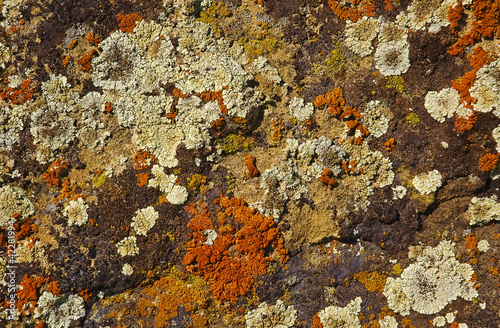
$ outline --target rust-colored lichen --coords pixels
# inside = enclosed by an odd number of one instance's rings
[[[134,155],[134,160],[136,164],[136,169],[138,170],[142,170],[148,168],[156,159],[157,158],[148,151],[140,150]]]
[[[455,120],[454,124],[458,131],[460,131],[471,130],[476,122],[477,122],[477,116],[474,112],[472,114],[466,117],[457,116],[456,114],[455,119]]]
[[[137,180],[138,186],[144,186],[148,184],[149,176],[147,173],[142,174],[140,173],[135,176],[137,176]]]
[[[272,261],[272,257],[266,256],[266,250],[272,245],[283,263],[288,259],[288,253],[283,245],[283,241],[279,236],[279,232],[275,225],[273,218],[264,216],[252,208],[248,207],[242,199],[225,197],[221,195],[220,199],[216,199],[214,203],[219,205],[220,209],[217,215],[220,225],[217,237],[210,246],[205,243],[206,238],[202,232],[212,228],[209,212],[205,207],[202,212],[196,211],[196,215],[187,226],[192,231],[187,253],[184,257],[183,263],[188,270],[210,282],[211,289],[215,297],[221,301],[226,300],[236,304],[238,297],[247,293],[251,288],[257,276],[266,273],[267,264]],[[239,230],[229,223],[229,217],[233,217],[237,224],[242,225]],[[195,209],[193,205],[186,209],[192,213]]]
[[[79,198],[83,198],[87,196],[82,194],[76,193],[77,185],[73,185],[72,188],[68,178],[63,178],[62,185],[61,194],[58,196],[52,199],[52,202],[55,203],[58,201],[62,200],[67,199],[68,203],[71,200],[75,200]]]
[[[135,13],[132,13],[125,15],[119,13],[117,16],[117,20],[119,24],[119,27],[122,32],[131,33],[132,33],[137,23],[138,22],[142,20],[142,18],[139,14]]]
[[[464,247],[468,249],[468,250],[472,252],[473,251],[477,248],[478,241],[476,237],[471,233],[469,233],[465,238],[464,243]]]
[[[464,9],[461,2],[459,1],[455,1],[449,6],[448,13],[448,20],[450,23],[450,28],[452,33],[456,35],[457,35],[456,28],[458,27],[458,23],[462,16]]]
[[[81,65],[80,69],[85,72],[91,73],[92,72],[92,68],[91,61],[94,56],[97,52],[97,50],[93,49],[91,49],[89,53],[85,55],[84,55],[76,61]]]
[[[496,168],[497,165],[499,161],[499,155],[497,154],[493,154],[489,153],[480,159],[479,164],[480,169],[484,172],[490,171]]]
[[[20,284],[22,288],[17,291],[16,309],[17,308],[23,316],[27,316],[27,314],[24,310],[24,306],[28,304],[28,303],[35,304],[38,299],[38,289],[45,283],[49,281],[49,278],[45,278],[38,276],[34,277],[30,277],[26,274]]]
[[[313,320],[312,327],[310,328],[322,328],[324,327],[322,323],[321,322],[320,318],[318,314],[316,314],[313,316]]]
[[[337,16],[343,20],[350,20],[355,22],[364,16],[368,16],[371,17],[375,16],[375,5],[374,0],[358,0],[352,1],[352,6],[345,5],[345,1],[328,0],[328,4],[336,16]]]
[[[395,146],[395,142],[394,138],[391,138],[383,144],[386,146],[386,149],[389,153]]]
[[[222,93],[225,88],[221,89],[223,90],[215,91],[204,91],[200,94],[197,95],[203,100],[207,102],[212,101],[217,101],[221,112],[227,115],[228,113],[227,107],[224,104]]]
[[[57,281],[52,281],[49,283],[48,290],[48,291],[57,296],[59,296],[61,295],[61,291],[59,287],[59,285]]]
[[[31,78],[22,82],[19,88],[15,89],[11,87],[5,89],[0,92],[0,98],[4,101],[10,101],[12,104],[17,105],[23,104],[23,103],[32,99],[33,94],[33,90],[34,89],[30,88]]]
[[[161,278],[152,285],[145,287],[141,293],[141,297],[138,301],[135,310],[132,310],[132,314],[139,316],[149,316],[153,315],[155,319],[155,327],[170,327],[170,320],[178,316],[181,308],[188,313],[193,325],[189,327],[197,328],[206,327],[207,323],[206,314],[200,314],[194,313],[201,309],[206,308],[210,297],[209,292],[202,279],[178,271],[174,266],[166,276]]]
[[[271,135],[272,140],[278,141],[282,139],[284,127],[283,125],[283,121],[279,120],[274,120],[273,118],[272,123],[272,137]]]
[[[345,104],[345,100],[343,96],[341,88],[335,88],[333,91],[324,95],[318,95],[313,102],[313,106],[320,109],[327,105],[329,111],[335,116],[341,114],[342,108]]]
[[[86,39],[90,44],[94,46],[98,46],[98,44],[104,39],[96,37],[95,36],[93,32],[86,34]]]
[[[111,103],[110,102],[106,102],[105,107],[105,111],[109,113],[112,111],[112,107],[113,108]]]
[[[85,290],[80,291],[77,295],[81,296],[86,303],[87,303],[90,298],[92,297],[92,293],[88,291],[90,290],[87,289],[83,289]]]
[[[246,174],[245,172],[244,178],[247,179],[254,177],[260,176],[260,172],[255,165],[256,161],[256,157],[250,154],[247,154],[244,159],[244,163],[247,169]]]
[[[323,168],[323,172],[319,179],[320,181],[328,186],[328,189],[332,189],[333,187],[337,182],[333,177],[334,176],[332,171],[331,170],[327,168]]]
[[[395,2],[399,0],[383,0],[384,4],[384,9],[389,12],[393,10],[393,7],[392,2]]]
[[[199,189],[200,189],[201,186],[206,184],[207,182],[207,177],[203,175],[199,174],[194,174],[192,177],[187,179],[188,183],[188,188],[195,191]]]
[[[343,161],[342,166],[345,172],[345,173],[349,174],[355,172],[356,168],[356,164],[357,164],[355,160],[350,160],[352,161]]]
[[[222,117],[211,123],[211,127],[216,130],[220,130],[224,127],[225,123],[225,119]]]
[[[472,28],[465,34],[460,37],[456,43],[449,48],[448,53],[452,55],[456,55],[462,51],[467,46],[473,44],[482,38],[490,38],[500,35],[500,24],[498,23],[500,20],[500,0],[477,0],[472,3],[472,12],[476,18],[472,23]]]
[[[69,42],[68,47],[69,50],[73,49],[77,43],[77,40],[71,40],[73,41]]]
[[[373,292],[378,291],[383,293],[386,281],[386,276],[375,271],[371,272],[363,271],[358,273],[354,274],[354,278],[363,284],[368,291]]]
[[[68,65],[72,57],[73,56],[70,55],[66,56],[62,62],[65,68]]]
[[[66,162],[61,162],[59,158],[57,158],[49,167],[46,172],[43,176],[44,179],[49,186],[54,187],[60,186],[60,180],[59,180],[61,172],[68,167],[68,163]]]

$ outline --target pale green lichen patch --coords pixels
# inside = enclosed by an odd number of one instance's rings
[[[319,312],[319,317],[324,328],[348,327],[353,328],[362,328],[361,323],[358,315],[361,310],[361,305],[362,301],[361,297],[357,297],[344,307],[330,306],[326,308]]]
[[[162,167],[158,165],[153,165],[152,172],[155,176],[155,178],[149,180],[149,187],[159,188],[166,195],[166,199],[173,204],[180,205],[185,203],[188,197],[187,189],[183,186],[176,184],[177,176],[173,175],[166,175],[164,172]]]
[[[461,263],[455,259],[455,255],[453,251],[454,244],[450,241],[443,241],[435,248],[428,246],[423,248],[421,254],[416,255],[416,262],[411,264],[401,273],[401,277],[395,279],[391,277],[387,278],[384,294],[387,298],[389,307],[402,315],[408,315],[411,309],[422,314],[434,314],[439,312],[450,303],[460,297],[469,301],[478,296],[478,292],[473,286],[472,276],[474,271],[470,265]]]
[[[261,303],[258,308],[249,312],[245,315],[246,325],[247,328],[289,328],[293,326],[297,318],[297,310],[295,310],[293,306],[286,306],[282,300],[277,300],[276,305],[270,306],[265,302]]]
[[[81,226],[88,222],[88,216],[87,212],[88,206],[82,198],[78,198],[78,199],[70,201],[68,205],[64,208],[63,215],[67,218],[68,222],[68,226],[76,225]]]
[[[135,256],[139,253],[139,249],[136,244],[136,237],[134,236],[130,236],[125,238],[121,241],[116,244],[117,250],[119,255],[120,254],[122,257],[127,256]]]
[[[159,216],[158,212],[151,206],[138,210],[132,220],[133,220],[131,225],[134,230],[137,234],[146,236],[148,231],[153,227],[157,220]]]
[[[4,185],[0,190],[0,226],[5,226],[8,221],[12,219],[14,214],[19,214],[19,219],[24,218],[35,213],[35,208],[34,206],[23,189],[15,187],[8,185]]]
[[[473,197],[465,214],[466,217],[469,221],[469,225],[484,225],[494,220],[500,220],[500,202],[497,201],[497,195],[493,195],[489,197]]]
[[[438,170],[434,170],[429,172],[416,175],[412,181],[413,185],[417,190],[419,192],[424,195],[430,194],[436,191],[442,184],[442,175]]]

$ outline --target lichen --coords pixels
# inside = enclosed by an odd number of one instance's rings
[[[455,259],[453,248],[455,244],[450,241],[443,241],[435,247],[426,246],[416,258],[416,262],[411,264],[401,273],[401,277],[395,279],[391,277],[387,278],[384,294],[387,298],[389,307],[396,312],[408,316],[410,309],[422,314],[433,314],[437,313],[443,309],[450,303],[460,297],[469,301],[478,296],[478,292],[473,287],[472,276],[474,272],[472,268],[469,264],[464,264]]]
[[[35,213],[35,208],[24,190],[20,188],[8,185],[4,185],[0,190],[0,226],[5,227],[8,221],[12,219],[15,214],[18,214],[17,219],[21,219],[26,217]]]
[[[67,216],[68,226],[76,225],[79,226],[86,224],[88,220],[88,216],[87,212],[88,206],[82,198],[78,198],[78,199],[70,201],[68,205],[64,209],[63,214],[66,218]]]
[[[314,107],[312,103],[309,103],[305,104],[303,99],[295,97],[290,101],[289,105],[289,109],[290,115],[296,118],[300,121],[304,121],[310,118],[311,116],[314,112]]]
[[[350,50],[356,54],[362,57],[368,56],[372,53],[373,49],[372,42],[378,34],[378,23],[376,19],[364,17],[360,20],[353,22],[348,20],[346,23],[346,28],[345,32],[346,36],[345,41]]]
[[[326,308],[319,312],[319,317],[322,325],[325,328],[348,327],[353,328],[362,328],[361,323],[358,315],[361,310],[361,305],[362,301],[361,297],[357,297],[344,307],[330,306]]]
[[[148,187],[158,187],[161,191],[165,193],[165,196],[168,201],[173,204],[180,205],[185,203],[188,197],[187,189],[183,186],[176,184],[177,178],[174,174],[166,175],[163,170],[161,166],[155,164],[151,171],[155,176],[155,178],[149,180]]]
[[[285,306],[284,301],[278,300],[274,306],[270,306],[265,302],[261,303],[257,308],[249,312],[245,315],[246,325],[247,328],[289,328],[293,326],[297,318],[297,310],[295,310],[293,306]]]
[[[133,217],[131,226],[137,234],[146,236],[148,231],[153,227],[157,220],[159,216],[158,212],[151,206],[141,209],[137,210],[136,215]]]
[[[438,170],[434,170],[427,173],[417,174],[412,181],[413,185],[417,190],[419,192],[424,195],[432,193],[436,191],[442,184],[442,175]]]
[[[446,118],[451,118],[459,108],[460,95],[456,89],[452,88],[445,88],[438,92],[434,91],[430,91],[426,94],[425,101],[425,107],[428,112],[433,118],[439,122],[444,122]]]
[[[135,256],[139,253],[139,249],[136,244],[136,237],[134,236],[128,236],[130,237],[126,237],[122,240],[116,244],[117,250],[119,255],[120,254],[122,257],[127,256]]]
[[[484,225],[494,220],[500,220],[500,204],[497,200],[497,195],[493,195],[489,197],[473,197],[465,214],[466,217],[469,221],[469,225]]]
[[[128,263],[125,263],[122,268],[122,274],[126,276],[128,276],[132,275],[134,270],[133,271],[133,267]]]
[[[373,136],[379,138],[387,132],[389,125],[389,118],[385,114],[389,111],[386,107],[382,105],[380,101],[374,100],[368,103],[363,113],[363,117],[361,121],[368,129]]]

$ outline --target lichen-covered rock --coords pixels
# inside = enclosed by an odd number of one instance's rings
[[[146,236],[148,231],[153,227],[157,220],[159,216],[158,212],[152,206],[148,206],[148,207],[138,210],[132,220],[133,220],[131,226],[137,234]]]
[[[274,306],[270,306],[265,302],[261,303],[258,308],[248,312],[245,316],[247,328],[289,328],[293,326],[297,318],[297,312],[292,305],[287,307],[281,300],[278,300]]]
[[[442,175],[438,170],[434,170],[429,172],[416,175],[412,181],[415,188],[422,194],[429,194],[435,192],[442,184]]]
[[[500,220],[500,202],[497,201],[497,195],[493,195],[489,197],[473,197],[467,211],[465,215],[469,221],[469,225],[484,225],[494,220]]]
[[[389,277],[386,283],[384,294],[387,298],[389,307],[396,312],[408,316],[410,309],[422,314],[433,314],[437,313],[443,309],[450,303],[460,297],[469,301],[478,296],[477,290],[473,288],[472,276],[474,271],[470,265],[461,263],[455,259],[455,255],[453,251],[454,244],[450,241],[443,241],[435,248],[428,246],[423,249],[422,254],[418,255],[416,262],[411,264],[401,273],[401,277],[396,279]]]
[[[428,92],[425,98],[425,107],[430,115],[436,120],[440,122],[444,122],[446,118],[452,117],[459,108],[460,94],[456,89],[452,88],[446,88],[438,92],[434,91]]]
[[[364,17],[362,19],[355,22],[349,21],[346,22],[346,37],[345,41],[350,50],[362,57],[368,56],[372,53],[373,49],[372,42],[378,34],[378,21],[372,18]]]
[[[138,254],[139,253],[139,249],[136,244],[136,240],[137,240],[135,236],[131,236],[125,238],[116,244],[117,250],[119,255],[120,254],[122,257],[127,256],[134,256]]]
[[[0,190],[0,226],[5,227],[8,221],[12,219],[14,214],[19,214],[19,218],[23,218],[28,216],[34,214],[35,210],[34,206],[23,189],[15,187],[8,185],[4,185]]]
[[[357,328],[361,328],[361,323],[358,315],[361,310],[361,306],[362,300],[359,296],[344,307],[330,306],[326,308],[319,312],[319,317],[324,328],[348,327]]]
[[[63,213],[64,216],[67,217],[68,222],[68,226],[76,225],[81,226],[88,222],[88,216],[87,212],[88,206],[84,201],[83,198],[78,198],[78,199],[70,201],[68,205],[64,208]]]

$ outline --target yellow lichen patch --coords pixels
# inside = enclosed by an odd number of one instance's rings
[[[338,71],[342,69],[345,63],[345,56],[342,51],[340,42],[336,42],[335,49],[331,52],[330,56],[327,61],[327,66],[331,69],[335,71]]]
[[[406,123],[411,126],[413,127],[417,127],[415,126],[420,123],[420,120],[417,114],[413,112],[406,116]]]
[[[219,140],[219,144],[223,144],[220,146],[225,153],[230,154],[239,151],[248,151],[254,148],[254,138],[236,134],[229,134],[221,143]]]
[[[404,90],[404,80],[402,76],[396,75],[397,76],[392,76],[386,77],[387,83],[386,87],[389,88],[394,88],[397,92],[402,93]]]
[[[247,55],[252,58],[256,58],[261,56],[265,54],[269,54],[273,52],[280,47],[280,40],[271,34],[270,27],[268,23],[261,24],[261,32],[256,33],[255,37],[251,38],[247,37],[242,37],[239,41],[243,46]]]
[[[199,189],[201,186],[206,184],[207,182],[207,177],[200,174],[194,174],[192,177],[187,179],[188,183],[188,188],[195,191]]]
[[[364,284],[367,290],[371,292],[378,291],[383,293],[384,289],[386,281],[386,276],[375,271],[371,272],[363,271],[358,273],[354,274],[354,279],[355,279]]]
[[[224,2],[219,2],[213,1],[211,6],[205,10],[200,13],[200,17],[196,19],[210,25],[216,38],[220,38],[222,31],[218,27],[216,23],[217,19],[230,16],[231,12],[230,10]]]
[[[106,179],[106,175],[105,172],[101,172],[103,173],[96,175],[93,179],[93,185],[97,188],[101,187],[105,183]]]
[[[142,291],[142,297],[138,300],[136,311],[130,311],[139,316],[145,316],[154,315],[156,327],[170,327],[170,320],[178,316],[179,307],[183,307],[185,311],[189,314],[193,322],[193,327],[205,327],[207,323],[206,314],[202,312],[196,313],[200,308],[206,308],[211,293],[203,279],[192,275],[187,275],[179,271],[173,267],[168,274],[157,281],[152,285],[145,287]]]

